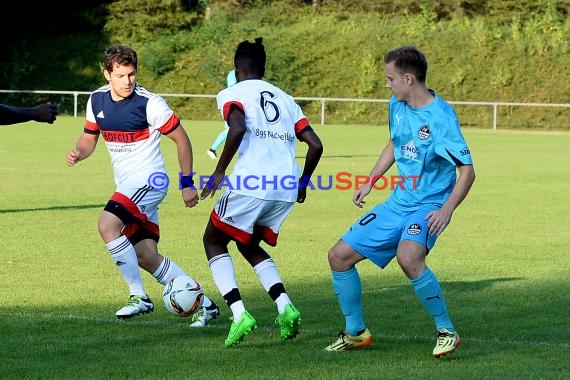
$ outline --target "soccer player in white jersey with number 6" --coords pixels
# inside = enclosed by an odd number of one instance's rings
[[[181,174],[187,178],[178,182],[186,184],[193,182],[188,176],[192,173],[193,159],[191,143],[177,116],[163,98],[146,90],[136,82],[138,61],[136,52],[128,46],[114,45],[106,49],[104,59],[104,74],[108,84],[94,91],[88,99],[84,131],[79,138],[74,149],[67,153],[67,164],[72,166],[89,157],[95,149],[99,136],[103,137],[111,158],[116,188],[99,218],[99,232],[112,258],[129,288],[130,293],[129,302],[115,313],[118,319],[130,318],[153,311],[154,307],[144,288],[139,266],[151,274],[160,284],[165,285],[173,278],[186,274],[175,262],[159,254],[157,246],[160,235],[158,220],[158,206],[166,196],[169,182],[160,146],[161,135],[165,135],[176,143]],[[202,308],[196,313],[191,327],[203,327],[219,314],[218,307],[206,296]],[[194,207],[198,202],[197,190],[191,186],[181,185],[182,197],[186,207]]]
[[[217,189],[224,189],[213,210],[203,238],[206,254],[215,284],[232,312],[233,320],[225,343],[225,347],[232,347],[242,341],[243,337],[258,326],[256,320],[246,309],[240,294],[233,263],[228,250],[228,243],[234,240],[239,251],[252,267],[260,282],[276,305],[278,313],[276,321],[280,329],[280,339],[284,341],[293,338],[300,332],[301,314],[291,301],[286,291],[274,260],[260,245],[261,240],[271,246],[276,246],[280,227],[293,208],[295,202],[304,203],[306,195],[306,183],[315,170],[323,151],[322,143],[309,124],[301,109],[288,94],[264,80],[266,56],[261,37],[252,42],[243,41],[238,46],[233,60],[238,83],[220,92],[217,97],[218,108],[229,127],[227,139],[210,183],[200,194],[201,199],[214,194]],[[296,161],[296,139],[308,144],[308,148],[302,172]],[[226,178],[226,169],[237,152],[238,158],[230,176]]]

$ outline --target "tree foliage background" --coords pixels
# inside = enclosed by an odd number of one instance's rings
[[[234,49],[241,40],[263,36],[268,54],[266,79],[274,82],[295,96],[320,97],[387,98],[383,69],[383,55],[388,50],[402,44],[414,44],[424,51],[429,61],[428,84],[449,100],[570,103],[570,58],[568,41],[570,0],[439,1],[417,0],[304,0],[155,0],[85,1],[57,0],[33,6],[18,4],[11,20],[0,27],[6,39],[0,57],[0,89],[90,91],[104,83],[100,61],[105,47],[116,42],[132,45],[138,52],[140,60],[139,82],[154,92],[216,94],[225,84],[225,73],[232,67]],[[327,113],[336,122],[385,122],[385,108],[376,104],[328,104]],[[565,111],[512,109],[505,109],[510,117],[509,127],[569,128],[558,120]],[[213,101],[190,101],[183,99],[168,99],[183,117],[209,119],[218,117]],[[475,108],[461,116],[465,125],[488,125],[489,111]],[[34,100],[38,97],[2,94],[0,101],[18,103]],[[318,114],[319,103],[307,102],[304,106],[308,113]],[[57,100],[66,108],[70,106],[70,100],[62,98]]]

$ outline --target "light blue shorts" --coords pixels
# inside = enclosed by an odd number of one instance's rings
[[[396,255],[399,242],[405,240],[412,240],[426,247],[428,252],[434,246],[437,236],[428,234],[427,222],[425,218],[428,213],[439,208],[435,206],[426,206],[418,210],[409,212],[396,211],[383,203],[378,205],[355,222],[341,238],[351,247],[381,268],[385,268]]]

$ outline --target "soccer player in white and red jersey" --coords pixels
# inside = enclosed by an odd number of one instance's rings
[[[154,311],[154,306],[144,288],[139,266],[151,274],[160,284],[165,285],[173,278],[186,274],[175,262],[159,254],[157,246],[160,235],[158,219],[158,207],[167,194],[168,182],[164,160],[160,148],[160,139],[163,134],[176,143],[182,180],[182,197],[186,207],[194,207],[198,202],[197,190],[189,185],[193,168],[193,158],[191,142],[179,119],[163,98],[146,90],[136,82],[138,61],[136,52],[128,46],[114,45],[105,50],[103,74],[109,83],[91,93],[87,103],[85,127],[74,148],[67,153],[67,164],[72,166],[89,157],[95,149],[99,136],[103,137],[111,158],[116,188],[99,218],[99,232],[130,291],[129,302],[115,313],[119,319],[129,318]],[[194,321],[193,327],[202,327],[219,314],[219,308],[206,296],[203,307],[209,311],[205,314],[203,309],[197,314],[203,319]]]
[[[286,291],[274,260],[260,245],[261,240],[271,246],[276,246],[280,227],[293,208],[295,202],[304,203],[306,195],[306,184],[319,162],[323,149],[321,141],[292,97],[277,87],[263,80],[266,58],[262,38],[257,38],[255,42],[243,41],[238,46],[233,60],[238,83],[220,92],[217,97],[218,108],[229,127],[228,136],[211,181],[200,194],[200,199],[213,195],[216,189],[227,186],[214,207],[203,237],[206,254],[215,284],[232,312],[233,320],[225,343],[225,347],[232,347],[242,341],[243,337],[258,326],[256,320],[246,309],[238,288],[234,266],[228,250],[228,243],[234,240],[239,251],[252,267],[262,285],[276,305],[278,313],[276,321],[280,328],[280,337],[283,341],[294,338],[300,331],[301,314],[291,301]],[[308,148],[302,172],[296,161],[296,139],[308,144]],[[226,169],[237,152],[238,157],[231,175],[226,179]]]

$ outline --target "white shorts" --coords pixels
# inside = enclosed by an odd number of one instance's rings
[[[127,184],[122,184],[117,187],[116,192],[112,195],[104,210],[112,213],[122,220],[125,225],[122,233],[129,238],[134,245],[141,240],[148,238],[158,241],[160,236],[158,217],[158,207],[168,193],[156,190],[147,185],[137,187]]]
[[[248,244],[255,234],[258,236],[270,246],[276,246],[280,227],[292,210],[295,203],[291,202],[271,200],[265,200],[247,196],[226,190],[218,200],[211,214],[211,221],[213,225],[236,241],[243,244]]]

